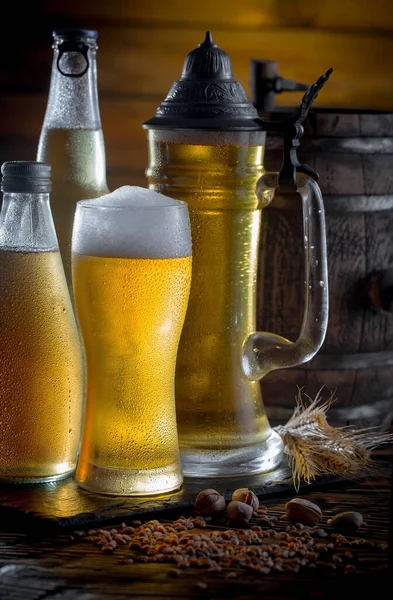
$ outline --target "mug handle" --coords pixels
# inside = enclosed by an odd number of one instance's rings
[[[255,381],[261,379],[269,372],[278,369],[293,367],[307,362],[313,358],[323,344],[327,330],[329,307],[325,214],[321,191],[315,180],[307,176],[301,176],[302,181],[298,191],[302,200],[305,265],[305,302],[302,326],[298,339],[294,342],[273,333],[265,332],[252,332],[246,339],[243,345],[241,358],[243,371],[249,380]],[[273,198],[273,189],[265,186],[266,178],[262,177],[257,190],[257,195]],[[276,190],[280,190],[279,185]]]

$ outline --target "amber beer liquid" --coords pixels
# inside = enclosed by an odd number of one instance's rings
[[[74,471],[79,448],[82,411],[83,377],[80,342],[58,249],[44,251],[0,250],[1,295],[0,310],[0,368],[1,374],[0,397],[0,477],[24,480],[35,480],[56,478]]]
[[[172,405],[174,369],[180,334],[186,311],[191,270],[191,257],[159,259],[137,258],[121,258],[75,255],[73,270],[76,303],[88,358],[88,375],[89,385],[87,403],[86,426],[79,465],[79,477],[83,478],[90,460],[107,471],[110,480],[111,466],[117,475],[119,469],[133,469],[137,463],[139,469],[158,472],[178,462],[178,451],[175,409],[167,410]],[[114,398],[113,402],[108,401],[109,389]]]
[[[179,440],[183,454],[206,450],[211,454],[216,449],[221,452],[250,447],[264,441],[270,430],[261,399],[260,383],[248,381],[241,368],[241,347],[249,332],[256,330],[255,313],[258,243],[261,218],[261,205],[255,193],[256,183],[263,173],[263,144],[258,133],[237,134],[236,141],[231,133],[218,133],[191,131],[184,132],[184,143],[180,138],[182,132],[148,131],[150,161],[147,173],[150,188],[188,203],[190,215],[193,244],[193,275],[188,309],[179,347],[176,376],[176,400]],[[242,135],[245,145],[238,144]]]
[[[173,202],[168,206],[153,206],[135,205],[110,207],[111,194],[101,199],[79,203],[73,237],[73,281],[75,302],[87,359],[87,401],[81,451],[76,474],[77,481],[85,488],[102,493],[126,495],[156,494],[179,488],[182,481],[175,408],[174,383],[177,351],[188,302],[191,276],[191,245],[186,204]],[[185,212],[180,217],[175,214],[178,208]],[[101,224],[106,226],[99,236]]]

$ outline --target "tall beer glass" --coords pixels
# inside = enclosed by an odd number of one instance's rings
[[[76,308],[85,347],[87,366],[87,400],[81,451],[75,478],[82,487],[100,493],[120,495],[147,495],[167,492],[180,488],[183,479],[178,444],[174,390],[174,380],[178,345],[188,303],[191,275],[191,237],[187,204],[141,188],[126,186],[98,199],[77,202],[72,241],[72,272]]]

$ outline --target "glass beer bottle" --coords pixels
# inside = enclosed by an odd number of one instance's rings
[[[0,481],[31,482],[51,481],[65,477],[74,471],[79,450],[83,403],[83,358],[79,335],[61,260],[49,203],[50,185],[50,166],[44,162],[5,162],[2,167],[2,182],[3,202],[0,214]]]
[[[48,101],[38,147],[37,160],[49,163],[52,168],[52,184],[51,207],[61,254],[68,283],[71,291],[71,240],[74,215],[77,201],[88,198],[95,198],[107,193],[105,148],[98,101],[96,53],[98,32],[81,29],[55,29],[53,33],[54,42],[53,47],[54,51]]]

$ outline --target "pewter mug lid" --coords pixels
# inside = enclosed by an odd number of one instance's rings
[[[143,124],[144,129],[199,129],[219,131],[260,131],[261,127],[257,110],[248,99],[242,85],[234,79],[231,62],[228,54],[214,43],[210,31],[208,31],[203,42],[188,54],[185,60],[180,80],[175,81],[167,96],[158,108],[154,117]]]

